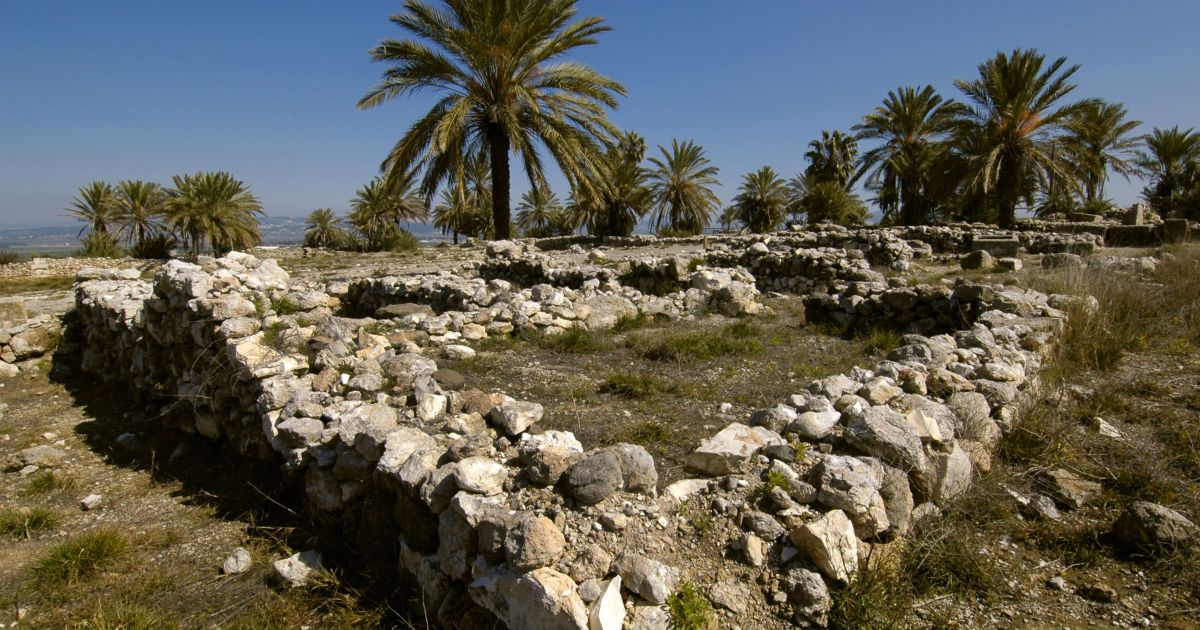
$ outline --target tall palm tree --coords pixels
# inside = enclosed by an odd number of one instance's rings
[[[666,227],[674,231],[696,234],[702,232],[720,202],[711,187],[721,184],[716,178],[719,169],[711,164],[704,154],[704,149],[691,141],[672,140],[671,152],[659,145],[662,159],[651,157],[650,162],[655,167],[648,172],[654,207],[654,223],[656,231]]]
[[[1142,138],[1132,134],[1142,121],[1126,119],[1127,111],[1122,104],[1099,101],[1094,106],[1081,109],[1075,117],[1067,123],[1067,141],[1068,149],[1077,162],[1082,172],[1083,202],[1090,204],[1103,201],[1104,189],[1110,170],[1126,179],[1137,172],[1133,152],[1142,142]]]
[[[590,234],[600,236],[627,236],[631,234],[639,221],[649,210],[652,202],[651,191],[647,183],[647,171],[641,166],[646,150],[645,139],[635,132],[623,132],[618,134],[617,141],[606,150],[604,161],[607,173],[592,173],[593,185],[591,189],[576,191],[572,208],[574,227],[586,225]]]
[[[167,194],[159,184],[138,180],[123,180],[117,184],[117,194],[116,219],[119,224],[118,235],[131,245],[142,246],[148,237],[162,230],[162,217],[167,201]]]
[[[745,175],[739,193],[733,200],[737,219],[741,220],[751,232],[762,233],[773,231],[783,220],[788,201],[788,193],[786,184],[770,166],[764,166],[759,170]]]
[[[543,163],[536,146],[543,145],[564,173],[573,190],[590,187],[585,173],[602,168],[603,145],[615,132],[605,113],[626,92],[621,85],[580,63],[559,61],[563,55],[576,48],[596,43],[596,36],[609,30],[597,16],[572,22],[576,14],[575,0],[446,0],[440,9],[419,0],[405,0],[405,12],[390,18],[411,37],[403,40],[386,39],[370,52],[373,58],[391,66],[358,103],[359,108],[371,108],[404,95],[428,89],[443,95],[428,113],[411,126],[393,148],[381,167],[388,182],[409,170],[424,170],[421,191],[430,200],[441,184],[451,178],[461,157],[484,148],[490,156],[493,216],[497,239],[510,237],[510,152],[519,156],[532,187],[545,186]]]
[[[523,194],[521,201],[518,206],[517,225],[526,236],[547,236],[552,225],[563,211],[563,205],[552,190],[540,188],[534,188]]]
[[[882,104],[853,127],[857,139],[876,141],[881,143],[861,155],[859,174],[867,174],[866,186],[877,192],[877,202],[886,217],[896,217],[902,225],[926,224],[937,201],[933,193],[939,162],[948,151],[948,144],[943,141],[953,129],[960,106],[938,95],[931,85],[922,88],[902,87],[888,93]]]
[[[1135,162],[1143,174],[1152,181],[1146,188],[1144,195],[1154,208],[1165,215],[1176,211],[1180,196],[1198,183],[1197,171],[1200,164],[1200,133],[1190,128],[1185,131],[1176,126],[1169,129],[1154,128],[1151,134],[1144,139],[1145,148],[1138,152]]]
[[[1065,151],[1060,150],[1062,136],[1071,121],[1084,110],[1099,104],[1095,99],[1062,104],[1063,99],[1077,87],[1068,81],[1079,69],[1078,65],[1064,67],[1067,59],[1062,56],[1047,66],[1045,56],[1032,49],[998,53],[978,67],[979,77],[970,81],[956,79],[955,84],[974,105],[961,111],[960,146],[969,147],[967,155],[968,172],[967,187],[983,193],[997,213],[997,221],[1003,227],[1011,227],[1015,221],[1016,206],[1023,200],[1032,204],[1034,192],[1053,175],[1070,179],[1072,166]]]
[[[198,172],[173,178],[174,188],[167,191],[168,197],[164,215],[168,224],[190,244],[193,255],[198,255],[206,240],[215,254],[222,255],[232,250],[253,247],[262,241],[258,217],[263,213],[262,206],[246,184],[226,172]]]
[[[856,162],[858,154],[858,147],[855,138],[840,131],[832,131],[822,130],[821,138],[810,141],[805,156],[810,162],[805,172],[821,181],[834,181],[848,190],[856,180]]]
[[[312,247],[328,247],[344,239],[346,234],[343,228],[341,219],[329,208],[321,208],[313,211],[309,214],[306,221],[305,244]]]
[[[111,184],[101,181],[94,181],[79,188],[77,195],[73,197],[71,206],[67,208],[67,212],[71,215],[85,223],[84,227],[80,229],[79,235],[86,231],[98,234],[108,234],[109,221],[113,221],[117,206],[116,191]]]

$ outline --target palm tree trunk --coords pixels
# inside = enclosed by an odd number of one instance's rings
[[[490,125],[487,130],[487,139],[490,150],[492,182],[492,197],[494,232],[494,238],[498,240],[510,239],[510,196],[509,161],[510,139],[498,125]]]

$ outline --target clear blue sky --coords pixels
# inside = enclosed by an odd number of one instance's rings
[[[389,146],[429,104],[428,98],[408,99],[370,111],[356,111],[355,102],[383,70],[366,53],[380,39],[401,33],[386,17],[402,8],[399,0],[286,0],[128,1],[0,0],[0,223],[61,224],[72,193],[89,180],[147,179],[169,184],[171,175],[203,169],[227,170],[250,184],[271,215],[300,215],[323,205],[343,212],[354,190],[372,178]],[[625,84],[630,94],[611,117],[619,126],[643,133],[652,148],[676,138],[699,141],[721,171],[722,199],[730,199],[743,173],[768,163],[789,176],[804,167],[803,146],[823,129],[847,129],[897,85],[930,83],[944,93],[954,94],[953,79],[971,77],[979,63],[1002,48],[1029,47],[1082,64],[1076,94],[1123,102],[1144,127],[1200,127],[1200,3],[1195,0],[942,2],[922,1],[826,2],[807,0],[736,2],[710,0],[580,0],[581,15],[603,15],[615,30],[576,56]],[[1142,183],[1112,182],[1109,193],[1123,204],[1136,199]],[[515,176],[514,198],[527,186]]]

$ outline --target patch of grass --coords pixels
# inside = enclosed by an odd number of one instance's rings
[[[33,568],[33,577],[39,585],[51,587],[67,585],[71,585],[90,578],[122,556],[128,548],[128,539],[120,532],[111,528],[102,528],[94,531],[78,535],[51,548],[47,555],[37,561]]]
[[[21,261],[21,257],[19,253],[8,250],[0,250],[0,265],[13,264]]]
[[[713,529],[714,521],[711,512],[685,499],[680,506],[680,511],[685,517],[695,531],[702,536],[706,535]]]
[[[760,354],[765,346],[760,338],[761,330],[750,320],[740,320],[717,329],[706,329],[683,332],[673,332],[663,331],[659,334],[643,334],[630,339],[627,344],[644,358],[659,361],[707,361],[722,357]]]
[[[108,601],[97,599],[91,615],[73,626],[74,630],[155,630],[181,627],[167,613],[129,601]]]
[[[649,398],[662,393],[672,393],[678,391],[678,384],[666,381],[651,374],[646,374],[623,371],[610,374],[599,387],[599,392],[612,394],[633,399],[642,399]]]
[[[45,277],[17,277],[0,279],[0,295],[12,295],[37,291],[68,290],[72,288],[74,281],[73,276],[49,276]]]
[[[625,442],[645,446],[667,443],[672,437],[672,431],[661,423],[654,421],[645,421],[625,427],[616,434],[617,442]]]
[[[1176,338],[1171,341],[1167,348],[1167,353],[1173,356],[1184,357],[1194,355],[1197,351],[1196,347],[1188,340],[1183,338]]]
[[[620,316],[611,328],[612,332],[617,333],[623,333],[643,328],[651,322],[651,318],[644,313],[639,311],[636,315],[624,315]]]
[[[0,535],[18,539],[28,539],[34,531],[52,528],[59,522],[56,514],[43,507],[34,507],[27,509],[8,508],[0,509]]]
[[[900,333],[892,329],[875,327],[877,328],[871,328],[860,335],[863,342],[865,350],[870,353],[875,353],[888,352],[900,346],[901,341],[901,337]]]
[[[1003,586],[998,567],[992,556],[983,554],[967,532],[952,528],[946,528],[927,533],[910,541],[902,556],[901,568],[917,594],[947,593],[962,597],[972,596],[986,601],[998,594]]]
[[[281,321],[276,321],[263,330],[263,343],[267,346],[280,352],[284,352],[286,344],[284,337],[284,332],[288,330],[290,326],[287,322]]]
[[[60,490],[64,490],[74,488],[76,484],[76,479],[70,475],[56,471],[42,471],[30,478],[25,490],[25,494],[31,496],[43,495]]]
[[[274,298],[271,302],[271,308],[278,316],[284,316],[293,314],[303,311],[297,303],[285,296]]]
[[[687,268],[689,272],[693,272],[706,264],[706,260],[701,257],[695,257],[690,259],[688,263]]]
[[[710,603],[698,590],[693,583],[687,582],[682,584],[678,591],[670,596],[667,601],[667,607],[670,618],[670,627],[674,630],[706,630],[712,621],[713,611]]]
[[[560,334],[542,336],[542,344],[558,353],[577,354],[584,354],[598,352],[604,348],[597,334],[581,326],[575,326]]]
[[[829,627],[839,629],[888,630],[899,626],[909,609],[911,594],[903,577],[898,574],[896,562],[888,560],[872,562],[872,558],[860,560],[860,567],[847,584],[831,590],[832,605],[829,615]]]

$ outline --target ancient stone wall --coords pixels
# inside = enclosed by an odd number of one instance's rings
[[[895,323],[897,313],[914,312],[910,329],[940,313],[936,304],[953,305],[945,334],[904,335],[903,344],[877,365],[814,381],[777,405],[732,421],[692,452],[686,467],[697,476],[674,482],[659,496],[657,464],[646,450],[630,443],[589,449],[569,433],[541,430],[542,405],[466,388],[415,346],[371,332],[371,321],[335,316],[339,295],[289,288],[287,275],[270,261],[233,254],[200,265],[168,262],[151,283],[98,273],[81,279],[77,288],[77,331],[83,368],[159,404],[174,405],[179,427],[227,442],[247,454],[275,459],[307,488],[307,507],[320,522],[335,523],[341,535],[371,547],[363,557],[415,579],[430,615],[453,621],[478,608],[510,628],[658,627],[666,622],[661,604],[698,569],[665,560],[685,535],[680,505],[735,521],[743,531],[734,554],[706,559],[706,564],[750,562],[780,584],[796,621],[822,625],[830,608],[827,583],[844,582],[858,569],[859,551],[903,535],[968,488],[974,471],[988,469],[992,450],[1036,387],[1036,377],[1064,320],[1062,299],[967,284],[947,293],[864,281],[836,285],[818,301],[857,320]],[[492,308],[512,309],[514,320],[525,302],[573,309],[581,322],[580,307],[600,295],[645,308],[648,296],[543,285],[521,290],[478,279],[469,281],[473,316]],[[755,285],[744,271],[700,268],[689,275],[689,290],[714,294],[735,284]],[[344,295],[358,301],[380,286],[407,288],[408,280],[370,281]],[[767,477],[784,482],[755,494]]]

